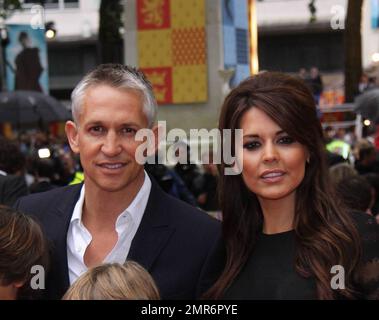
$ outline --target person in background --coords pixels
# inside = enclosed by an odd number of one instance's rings
[[[367,89],[371,89],[376,88],[378,87],[377,80],[378,79],[374,76],[370,76],[372,77],[369,77],[368,81],[368,85]]]
[[[355,162],[355,168],[359,174],[373,173],[378,173],[379,171],[376,152],[375,148],[371,143],[369,146],[360,148],[359,151],[359,157]]]
[[[331,142],[332,142],[336,133],[335,129],[332,127],[330,126],[328,126],[323,129],[323,133],[325,145],[327,145]]]
[[[347,179],[349,179],[353,177],[358,176],[358,172],[355,170],[353,166],[345,162],[343,163],[339,163],[334,165],[329,168],[329,173],[331,181],[336,185],[342,180]]]
[[[43,159],[36,157],[33,162],[33,166],[34,171],[35,181],[29,188],[30,193],[46,192],[53,189],[57,187],[53,182],[54,180],[54,164],[53,160],[49,158]]]
[[[374,198],[374,203],[371,209],[371,211],[373,215],[376,219],[379,224],[379,174],[377,173],[367,173],[369,174],[364,174],[363,177],[365,177],[370,184],[371,186],[374,190],[375,197]]]
[[[103,264],[89,269],[76,280],[70,287],[63,297],[63,300],[160,300],[159,292],[153,279],[146,270],[137,263],[132,261],[128,261],[123,265],[117,263],[107,264]]]
[[[65,151],[61,150],[59,153],[60,175],[59,185],[63,186],[68,185],[79,184],[84,181],[84,175],[82,169],[78,164],[74,156],[71,151]]]
[[[363,73],[361,76],[360,81],[358,87],[359,93],[362,93],[369,89],[369,78],[367,74]]]
[[[39,53],[39,49],[36,47],[31,47],[32,43],[30,37],[26,31],[21,31],[18,39],[22,47],[22,51],[16,56],[15,61],[16,70],[15,71],[15,90],[29,90],[42,92],[42,88],[39,82],[39,79],[43,71],[43,68],[40,61]]]
[[[375,200],[375,191],[374,189],[365,177],[357,175],[352,177],[347,177],[339,181],[336,186],[336,191],[341,200],[343,205],[349,209],[357,211],[365,212],[372,215],[371,209],[374,204]]]
[[[11,206],[21,197],[28,194],[28,189],[24,175],[25,171],[25,158],[16,144],[5,138],[0,136],[0,204]]]
[[[336,154],[343,157],[346,161],[349,160],[350,153],[351,149],[351,146],[345,141],[345,137],[346,131],[344,128],[338,128],[334,137],[331,142],[329,142],[326,146],[327,150],[332,153]]]
[[[323,91],[323,82],[318,68],[316,67],[312,67],[310,70],[310,76],[309,83],[317,106],[319,104],[320,98]]]
[[[158,183],[163,190],[172,196],[181,200],[195,207],[197,206],[196,200],[183,181],[180,177],[175,171],[164,164],[159,162],[159,155],[158,153],[154,155],[154,163],[146,163],[144,167],[147,173],[153,177]]]
[[[48,249],[46,241],[39,225],[33,218],[8,207],[0,206],[0,300],[33,299],[39,298],[41,291],[39,287],[33,288],[31,285],[31,279],[35,274],[32,269],[33,266],[38,266],[43,268],[43,272],[47,272],[48,264]]]
[[[301,80],[306,81],[307,81],[308,77],[308,74],[306,68],[300,68],[298,74],[298,76]]]
[[[214,161],[215,160],[213,152],[211,152],[207,155],[203,155],[203,164],[204,172],[203,176],[204,184],[202,192],[198,198],[198,202],[203,210],[208,211],[219,211],[220,209],[219,201],[217,192],[218,188],[218,177],[217,166]]]
[[[370,148],[373,144],[368,139],[364,138],[356,141],[354,145],[353,144],[352,152],[354,160],[354,163],[359,160],[359,154],[361,149]]]
[[[336,153],[330,152],[327,148],[328,144],[332,142],[335,135],[336,134],[335,129],[330,126],[328,126],[323,130],[323,134],[326,151],[327,161],[328,166],[330,167],[337,164],[346,162],[346,159],[344,158],[340,155]]]
[[[193,196],[197,199],[201,192],[204,185],[203,177],[201,173],[197,164],[191,161],[191,150],[189,144],[183,141],[177,141],[176,144],[176,156],[179,158],[177,163],[175,164],[174,169],[175,173],[179,176]]]

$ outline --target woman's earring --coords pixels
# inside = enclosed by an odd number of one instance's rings
[[[310,162],[310,158],[308,157],[306,161],[309,165]]]

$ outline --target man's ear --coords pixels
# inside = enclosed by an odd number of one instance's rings
[[[24,280],[20,281],[17,281],[13,283],[12,284],[14,288],[18,289],[25,285],[26,281]]]
[[[79,144],[78,129],[76,124],[72,121],[67,121],[65,125],[65,130],[67,138],[71,148],[74,153],[79,153]]]

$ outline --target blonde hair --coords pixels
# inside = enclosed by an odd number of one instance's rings
[[[73,283],[64,296],[62,300],[135,300],[139,299],[144,300],[156,300],[160,299],[159,292],[152,277],[144,268],[137,263],[132,261],[128,261],[123,265],[118,263],[104,264],[90,269],[82,275]]]

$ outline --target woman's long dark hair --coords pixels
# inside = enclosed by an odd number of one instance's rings
[[[307,148],[310,154],[310,161],[306,166],[305,177],[297,189],[296,196],[294,227],[297,247],[295,261],[296,270],[302,277],[314,277],[317,287],[317,295],[319,299],[335,299],[341,295],[348,298],[353,298],[355,294],[353,283],[354,272],[360,260],[360,244],[359,235],[349,214],[336,203],[333,190],[329,183],[323,140],[322,128],[316,114],[314,98],[308,87],[299,79],[279,73],[265,72],[245,80],[226,97],[222,109],[219,122],[219,129],[239,129],[242,116],[251,108],[255,107],[266,113],[274,121],[289,135]],[[207,293],[206,298],[220,298],[238,274],[254,248],[257,234],[262,229],[263,217],[257,197],[246,187],[241,175],[224,175],[225,164],[221,164],[219,168],[220,176],[220,199],[223,215],[223,234],[227,254],[225,267],[219,279]],[[331,269],[333,265],[342,265],[345,270],[345,290],[333,290],[330,285]],[[232,153],[236,147],[232,144]]]

